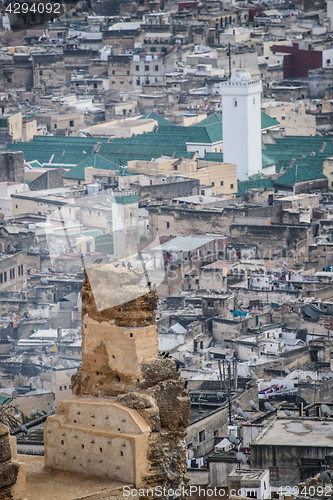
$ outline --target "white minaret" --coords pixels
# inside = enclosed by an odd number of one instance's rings
[[[262,170],[261,131],[261,100],[262,84],[261,80],[253,80],[250,74],[246,71],[241,69],[234,72],[231,77],[230,81],[221,85],[222,103],[223,149],[223,161],[237,164],[237,179],[242,182]]]

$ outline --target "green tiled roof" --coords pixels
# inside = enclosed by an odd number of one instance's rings
[[[321,174],[323,173],[323,160],[328,157],[333,156],[333,145],[332,140],[318,135],[319,136],[288,136],[279,139],[275,139],[275,144],[266,144],[265,154],[266,154],[276,161],[277,169],[279,173],[282,169],[286,171],[291,167],[301,166],[306,164],[313,169],[317,171]]]
[[[157,121],[159,126],[175,126],[175,124],[167,120],[156,113],[152,112],[149,113],[144,115],[139,118],[142,119],[153,119]]]
[[[279,122],[275,119],[269,116],[263,112],[261,112],[261,129],[263,130],[267,128],[273,127],[279,125],[280,122]]]
[[[200,127],[207,126],[218,123],[221,124],[222,124],[222,114],[220,113],[212,113],[204,119],[197,123],[192,126],[195,127]]]
[[[251,180],[240,182],[238,182],[238,190],[237,194],[238,196],[245,195],[248,189],[274,189],[274,185],[271,179],[266,177],[266,178],[257,179],[255,180]]]
[[[288,186],[292,186],[296,183],[311,180],[323,178],[323,179],[327,178],[323,174],[312,168],[306,164],[301,165],[296,165],[291,168],[286,172],[279,177],[275,182],[276,185]]]
[[[267,153],[262,152],[262,166],[264,167],[268,166],[273,165],[276,163],[271,157],[266,154]]]
[[[85,168],[89,167],[93,167],[98,169],[111,170],[118,170],[120,175],[130,175],[125,170],[121,168],[111,161],[100,155],[96,153],[91,154],[85,159],[81,162],[75,167],[71,169],[63,175],[64,178],[77,179],[84,180]]]

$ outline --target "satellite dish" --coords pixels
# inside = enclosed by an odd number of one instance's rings
[[[247,412],[244,412],[243,414],[246,421],[247,419],[247,421],[252,419],[252,417],[251,413]]]
[[[276,267],[280,267],[280,263],[278,262],[276,262]]]
[[[247,463],[247,459],[243,452],[237,452],[236,455],[237,460],[241,463],[245,464]]]
[[[284,370],[286,374],[290,374],[290,370],[287,368],[284,369]]]
[[[257,408],[256,403],[252,400],[250,400],[250,405],[253,410],[256,410]]]
[[[255,364],[258,360],[258,356],[254,355],[251,357],[251,362]]]
[[[216,394],[218,398],[219,399],[223,399],[224,397],[223,393],[221,392],[217,392]]]
[[[273,405],[276,410],[279,410],[280,408],[281,407],[277,404],[275,404]]]
[[[28,434],[28,430],[26,426],[25,425],[21,425],[20,427],[22,431],[26,434]]]
[[[14,418],[18,419],[22,416],[18,413],[16,413],[14,416]]]
[[[264,404],[266,410],[269,411],[273,411],[274,409],[274,408],[270,403],[266,401]]]
[[[321,471],[320,474],[322,480],[326,483],[331,483],[331,479],[328,474],[324,471]]]
[[[237,408],[237,412],[243,417],[244,417],[244,413],[242,409],[241,408]]]
[[[228,436],[229,441],[233,444],[236,445],[238,445],[238,440],[234,435],[230,433]]]
[[[325,404],[322,404],[321,406],[321,410],[324,415],[326,416],[330,416],[332,414],[332,410]]]
[[[37,412],[33,407],[31,410],[31,414],[34,415],[38,414],[37,413]]]
[[[284,410],[285,413],[287,417],[292,417],[292,413],[288,410]]]

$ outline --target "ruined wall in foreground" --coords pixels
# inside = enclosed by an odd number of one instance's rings
[[[175,362],[171,359],[158,357],[158,341],[155,320],[155,309],[158,298],[156,292],[145,285],[142,274],[123,267],[117,268],[108,264],[87,267],[82,292],[82,367],[72,378],[72,389],[74,396],[70,400],[62,401],[54,416],[48,418],[45,427],[45,465],[63,470],[70,470],[135,484],[137,486],[154,486],[177,487],[187,484],[185,445],[186,428],[190,422],[190,398]]]

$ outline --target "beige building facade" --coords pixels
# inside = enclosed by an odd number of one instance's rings
[[[183,175],[187,177],[199,180],[202,187],[207,186],[211,186],[211,195],[228,195],[237,193],[237,172],[236,165],[232,163],[214,162],[198,158],[194,160],[180,159],[167,159],[160,161],[150,161],[152,162],[137,160],[128,162],[128,170],[132,173],[143,173],[149,175],[156,175],[156,173],[165,174]]]

